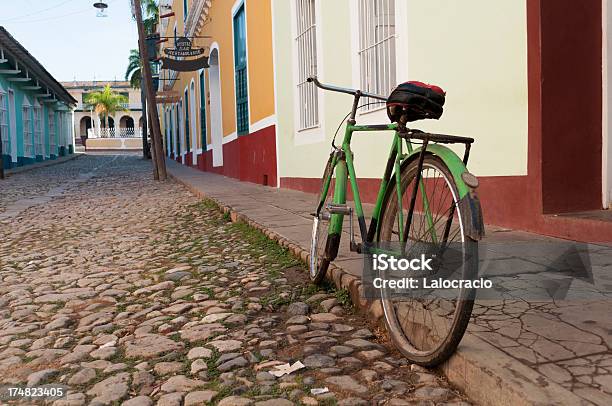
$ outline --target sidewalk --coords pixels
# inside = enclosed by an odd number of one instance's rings
[[[584,405],[589,404],[612,405],[612,319],[610,312],[612,281],[610,265],[612,258],[610,249],[596,247],[590,258],[596,281],[602,281],[605,291],[592,290],[596,295],[566,301],[509,299],[480,301],[475,305],[473,320],[457,352],[442,368],[445,375],[474,401],[484,405]],[[198,196],[215,200],[235,220],[242,220],[259,229],[307,261],[310,240],[314,195],[296,191],[260,186],[193,169],[168,160],[168,173]],[[347,250],[347,234],[342,239],[341,254],[330,270],[330,276],[338,286],[349,290],[355,304],[372,318],[381,318],[381,310],[360,297],[362,259]],[[492,252],[493,262],[502,256],[505,273],[512,281],[516,269],[530,268],[527,273],[546,272],[546,267],[524,252],[513,252],[509,247],[506,252]],[[529,246],[556,241],[537,235],[488,227],[485,244],[520,241]],[[372,206],[365,206],[366,215]],[[519,280],[519,285],[529,280]]]
[[[6,169],[5,171],[6,177],[14,174],[20,173],[34,169],[55,165],[63,163],[80,157],[84,154],[76,152],[75,153],[65,156],[57,158],[53,160],[47,160],[9,169]]]

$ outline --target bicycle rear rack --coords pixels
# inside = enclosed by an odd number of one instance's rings
[[[398,131],[398,136],[407,140],[414,139],[422,140],[426,144],[430,142],[445,144],[456,144],[460,143],[465,145],[465,151],[463,159],[463,163],[467,165],[472,144],[475,140],[469,137],[460,136],[444,134],[429,133],[416,129],[410,129],[406,128],[405,131]]]

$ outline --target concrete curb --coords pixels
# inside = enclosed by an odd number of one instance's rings
[[[79,158],[85,154],[79,153],[74,153],[64,157],[62,157],[52,160],[43,161],[36,163],[19,167],[9,169],[5,171],[6,177],[21,173],[36,169],[60,164],[68,162]]]
[[[491,406],[564,405],[587,405],[591,404],[538,372],[518,362],[500,350],[471,333],[466,332],[460,346],[455,354],[439,368],[449,381],[467,395],[471,401],[481,405]],[[309,252],[294,242],[280,235],[197,188],[193,185],[168,171],[168,176],[198,197],[215,202],[223,213],[228,214],[232,222],[242,222],[260,231],[268,237],[287,249],[307,265],[310,257]],[[339,289],[347,289],[353,303],[358,310],[376,324],[384,324],[382,306],[379,300],[368,300],[363,297],[361,280],[340,267],[332,263],[326,277]]]

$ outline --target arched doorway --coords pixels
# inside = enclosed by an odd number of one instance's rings
[[[210,100],[211,122],[211,135],[213,154],[213,167],[223,166],[223,140],[222,117],[221,94],[219,56],[219,52],[218,48],[213,48],[210,54],[209,61]]]
[[[132,117],[125,115],[126,116],[122,116],[119,123],[120,128],[133,129],[134,127],[134,120]]]
[[[80,134],[79,135],[80,137],[84,137],[88,135],[88,130],[92,128],[92,121],[91,117],[87,116],[81,118],[79,126],[80,130]]]
[[[108,124],[109,129],[110,128],[114,128],[115,126],[114,120],[112,117],[108,117],[105,121],[103,116],[100,119],[100,125],[102,128],[106,128],[106,122],[107,120]]]

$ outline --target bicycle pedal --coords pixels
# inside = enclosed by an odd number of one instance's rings
[[[352,208],[347,206],[348,205],[334,204],[328,204],[326,208],[327,210],[330,214],[334,214],[351,215],[352,213]]]
[[[350,243],[350,250],[351,252],[355,252],[361,254],[363,250],[362,245],[361,243],[356,243],[355,241],[351,240]]]

